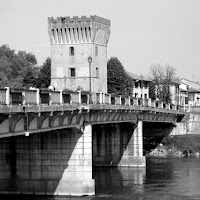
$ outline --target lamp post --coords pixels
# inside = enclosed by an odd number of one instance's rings
[[[143,95],[144,97],[143,92],[143,76],[142,73],[140,77],[141,81],[141,88],[142,98],[144,99]]]
[[[91,69],[92,57],[90,56],[88,57],[89,69],[89,93],[90,91],[89,98],[89,103],[91,103],[91,91],[92,93],[91,88]]]

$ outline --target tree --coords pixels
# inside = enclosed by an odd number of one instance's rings
[[[175,68],[169,65],[164,66],[158,65],[152,65],[150,71],[152,83],[151,86],[155,88],[155,94],[154,98],[151,96],[153,96],[153,92],[151,93],[150,98],[151,98],[154,99],[156,95],[156,98],[165,103],[169,103],[171,102],[171,98],[170,85],[171,85],[173,80],[176,80],[176,72]]]
[[[25,52],[26,51],[20,51],[17,53],[15,53],[15,50],[9,49],[11,48],[7,45],[4,45],[0,46],[0,70],[1,74],[0,77],[0,81],[1,87],[5,87],[6,86],[11,87],[15,87],[19,88],[23,87],[27,87],[28,84],[28,80],[27,75],[28,71],[32,71],[31,70],[35,72],[34,74],[37,78],[36,70],[37,72],[36,67],[37,61],[34,54]],[[24,79],[27,84],[24,84]]]
[[[51,78],[51,59],[48,57],[45,61],[41,67],[39,74],[37,85],[37,87],[42,88],[48,88],[50,84]]]
[[[110,93],[116,95],[132,95],[133,86],[132,85],[133,82],[131,78],[126,72],[123,66],[119,60],[115,57],[111,57],[108,61],[107,66],[107,75],[108,93]]]
[[[29,67],[27,70],[25,75],[23,79],[23,86],[27,88],[32,87],[37,87],[38,79],[39,72],[37,68],[35,68]]]

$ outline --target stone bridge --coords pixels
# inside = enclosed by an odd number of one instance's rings
[[[1,105],[0,111],[0,193],[64,195],[93,195],[95,192],[95,181],[92,176],[92,167],[98,166],[117,167],[146,167],[146,160],[143,154],[143,136],[155,131],[159,134],[169,134],[173,126],[185,116],[184,112],[168,106],[163,107],[163,104],[156,106],[156,103],[140,104],[138,102],[132,105],[125,104],[111,104],[111,96],[107,103],[103,102],[90,104],[89,101],[84,102],[72,102],[69,104],[43,104],[29,105],[25,104],[19,105]]]

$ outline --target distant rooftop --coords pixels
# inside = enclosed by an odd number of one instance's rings
[[[142,75],[138,75],[131,72],[127,72],[128,75],[135,80],[139,80],[150,81],[148,82],[152,81],[148,78]]]

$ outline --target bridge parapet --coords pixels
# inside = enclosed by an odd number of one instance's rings
[[[171,105],[149,99],[139,99],[128,96],[113,96],[110,94],[99,93],[90,95],[90,93],[81,91],[75,92],[44,90],[35,89],[35,90],[15,90],[9,88],[0,90],[0,100],[2,100],[0,103],[0,131],[1,129],[0,137],[6,137],[23,134],[26,132],[34,133],[40,131],[47,131],[71,127],[81,127],[85,121],[89,122],[90,124],[113,123],[120,123],[124,122],[137,123],[138,120],[143,121],[150,121],[171,123],[175,123],[185,115],[182,108],[177,109]]]
[[[12,89],[8,88],[0,88],[0,105],[1,107],[0,112],[7,113],[14,112],[22,112],[25,107],[35,110],[39,110],[46,109],[47,106],[52,106],[52,110],[57,106],[61,108],[67,105],[72,105],[66,107],[71,107],[73,108],[75,104],[82,105],[88,105],[89,108],[94,107],[99,105],[109,105],[116,106],[114,105],[123,106],[130,106],[131,110],[134,106],[163,109],[165,110],[178,111],[182,112],[184,111],[182,107],[178,107],[174,105],[170,104],[164,104],[163,102],[147,99],[137,98],[129,96],[114,96],[110,94],[100,93],[93,93],[77,91],[78,92],[63,91],[59,91],[39,89],[28,90],[22,89]]]

